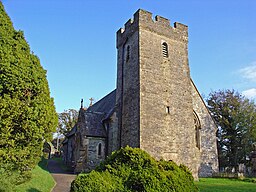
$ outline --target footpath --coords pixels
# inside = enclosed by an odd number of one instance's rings
[[[70,172],[68,172],[62,169],[60,163],[57,161],[50,159],[48,161],[48,169],[51,174],[53,177],[56,183],[56,184],[52,190],[51,192],[69,192],[70,190],[71,182],[75,179],[76,175]]]

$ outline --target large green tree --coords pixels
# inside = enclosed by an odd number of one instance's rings
[[[58,114],[58,119],[59,121],[57,130],[58,128],[58,133],[65,135],[73,128],[76,123],[78,119],[78,111],[74,109],[67,109],[69,110],[64,110],[64,112]]]
[[[254,102],[249,100],[237,92],[233,90],[221,90],[210,93],[208,100],[207,98],[208,107],[212,115],[215,120],[218,127],[217,138],[218,136],[218,145],[219,159],[220,167],[231,167],[237,168],[239,163],[247,163],[246,159],[250,158],[250,153],[252,149],[252,143],[256,141],[256,106]]]
[[[46,140],[51,140],[52,134],[56,129],[58,121],[53,100],[50,96],[48,84],[46,76],[46,71],[43,69],[37,56],[32,53],[28,44],[25,39],[22,31],[16,31],[13,27],[12,23],[5,11],[2,3],[0,1],[0,173],[7,171],[17,171],[20,173],[25,173],[32,169],[38,162],[41,155],[43,143]]]

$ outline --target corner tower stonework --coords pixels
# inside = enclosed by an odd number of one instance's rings
[[[152,14],[143,10],[138,10],[134,15],[133,20],[129,20],[125,25],[125,29],[120,29],[117,33],[118,65],[117,68],[117,91],[116,100],[118,116],[119,144],[122,147],[128,145],[132,147],[138,147],[146,151],[156,158],[161,159],[170,160],[187,165],[191,170],[196,179],[198,176],[198,169],[200,153],[196,143],[194,121],[190,74],[188,59],[188,27],[179,23],[175,23],[174,27],[170,26],[170,21],[157,15],[153,21]]]

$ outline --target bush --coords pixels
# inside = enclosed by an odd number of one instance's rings
[[[10,174],[9,174],[5,172],[1,172],[3,173],[0,173],[0,192],[11,192],[13,191],[15,186],[14,181],[20,176],[14,173]]]
[[[101,192],[118,191],[123,191],[123,187],[119,178],[116,178],[107,171],[103,172],[92,171],[90,174],[83,174],[79,175],[72,186],[72,191],[86,191]]]
[[[140,149],[136,148],[125,147],[115,152],[97,167],[96,170],[86,174],[81,174],[72,182],[71,191],[76,192],[87,191],[85,192],[110,191],[126,191],[124,192],[143,191],[150,192],[157,191],[168,192],[172,191],[179,192],[186,192],[184,191],[195,192],[198,190],[194,183],[192,175],[188,169],[188,168],[183,165],[179,166],[172,161],[165,161],[163,160],[157,161],[144,151]]]
[[[13,164],[9,163],[3,164],[0,163],[0,192],[10,192],[14,190],[15,185],[23,183],[31,178],[31,172],[27,171],[26,172],[22,172],[13,169]]]

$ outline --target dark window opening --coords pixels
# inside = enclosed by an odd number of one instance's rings
[[[168,46],[166,42],[165,42],[163,43],[162,44],[162,51],[163,57],[168,58]]]
[[[198,117],[196,113],[194,111],[194,118],[195,134],[196,146],[200,151],[201,145],[201,132],[200,134],[201,130],[201,125]]]
[[[196,136],[195,134],[196,140],[196,146],[199,150],[200,148],[200,129],[198,128],[196,128]]]
[[[101,156],[102,152],[102,147],[100,142],[98,145],[98,156]]]
[[[105,122],[105,126],[106,130],[109,130],[110,124],[108,121],[106,124]]]
[[[126,55],[126,62],[128,62],[130,58],[130,46],[127,46]]]
[[[169,114],[170,114],[170,106],[167,106],[166,109],[166,113]]]

